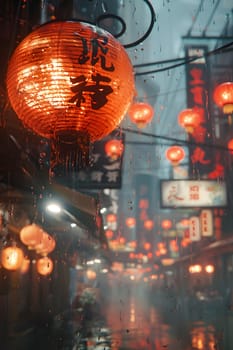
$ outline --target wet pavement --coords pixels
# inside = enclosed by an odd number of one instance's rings
[[[79,326],[79,320],[67,317],[67,322],[60,325],[60,332],[54,332],[54,328],[49,329],[45,327],[33,329],[28,329],[10,338],[6,346],[0,348],[4,350],[76,350],[164,350],[233,350],[233,313],[227,311],[222,300],[211,304],[188,302],[183,300],[177,295],[162,295],[142,284],[128,285],[118,282],[105,292],[105,296],[100,305],[101,317],[88,320],[84,328]]]

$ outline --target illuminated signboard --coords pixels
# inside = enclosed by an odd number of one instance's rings
[[[209,207],[225,207],[227,204],[227,196],[226,185],[224,182],[220,182],[209,180],[193,180],[161,180],[161,207],[167,208],[196,207],[200,207],[204,208]]]
[[[207,46],[186,46],[186,55],[189,59],[195,56],[200,58],[190,62],[186,67],[186,80],[187,102],[187,108],[195,108],[199,113],[201,117],[201,124],[194,128],[193,132],[188,135],[190,142],[189,148],[190,168],[190,174],[198,176],[208,176],[208,179],[215,179],[223,175],[224,168],[220,162],[220,159],[216,160],[215,150],[212,146],[212,130],[211,119],[209,116],[209,100],[208,96],[209,92],[208,90],[209,86],[209,75],[208,62],[206,62],[205,57],[208,50]]]

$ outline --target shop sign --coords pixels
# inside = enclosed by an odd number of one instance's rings
[[[212,180],[161,180],[161,207],[168,208],[179,208],[183,207],[188,208],[198,207],[202,208],[211,207],[225,207],[227,204],[227,195],[226,186],[225,182],[221,182]]]

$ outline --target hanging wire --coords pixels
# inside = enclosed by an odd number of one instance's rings
[[[218,149],[224,151],[228,151],[229,153],[229,148],[225,146],[219,145],[217,145],[213,143],[205,143],[197,142],[189,140],[183,140],[171,137],[165,135],[161,135],[144,132],[140,130],[134,130],[127,128],[122,128],[120,129],[124,132],[138,135],[152,138],[153,139],[157,139],[162,140],[169,141],[169,144],[173,143],[179,145],[191,145],[200,146],[213,149]],[[146,142],[142,142],[135,141],[137,142],[131,141],[126,141],[126,143],[128,143],[140,145],[158,145],[158,144],[162,145],[166,145],[168,143]]]
[[[188,64],[197,60],[201,58],[205,58],[205,59],[211,56],[219,54],[226,53],[232,50],[226,50],[229,48],[233,46],[233,42],[231,41],[230,43],[226,44],[206,53],[206,54],[198,56],[191,57],[187,59],[185,58],[176,60],[183,60],[182,62],[166,67],[148,71],[140,72],[136,72],[135,75],[137,76],[151,74],[157,73],[165,71],[172,69]],[[155,65],[162,64],[159,62],[154,62],[154,64]],[[144,65],[146,66],[149,65],[152,65],[153,63],[148,63]]]

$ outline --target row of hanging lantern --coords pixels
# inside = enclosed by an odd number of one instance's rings
[[[41,275],[48,276],[53,270],[53,262],[51,258],[47,256],[50,253],[55,249],[56,243],[53,237],[46,232],[43,231],[39,226],[35,224],[31,224],[24,227],[20,230],[19,236],[22,243],[27,246],[28,250],[34,250],[38,254],[43,256],[36,260],[36,264],[37,272]],[[30,259],[24,255],[23,250],[14,243],[12,245],[4,247],[1,252],[1,263],[4,268],[10,271],[14,271],[18,270],[22,273],[26,273],[28,271],[30,264]]]
[[[219,85],[214,89],[213,98],[216,105],[222,109],[223,113],[229,115],[233,113],[233,82],[227,82]],[[179,125],[185,129],[187,133],[192,134],[197,127],[204,122],[203,110],[195,107],[196,108],[189,108],[185,109],[179,113],[178,117],[178,121]],[[182,146],[177,145],[173,145],[167,149],[165,154],[167,159],[170,161],[173,166],[177,166],[185,157],[185,152]],[[233,154],[233,140],[228,141],[228,148],[230,153]]]

